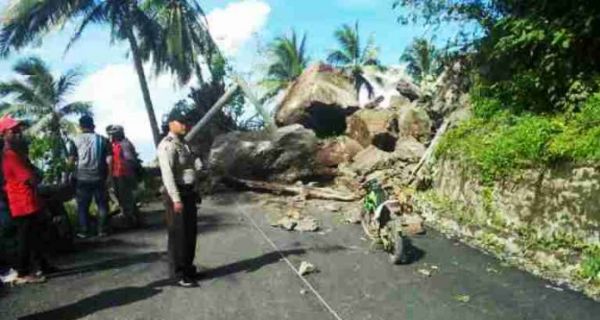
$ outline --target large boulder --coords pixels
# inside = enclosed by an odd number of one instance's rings
[[[347,128],[346,135],[360,143],[364,148],[373,145],[382,150],[390,152],[394,151],[398,135],[398,123],[397,114],[392,110],[374,110],[364,109],[355,113],[347,119]]]
[[[412,104],[413,105],[406,105],[398,110],[398,126],[400,137],[413,137],[422,143],[428,142],[431,137],[433,124],[426,111]]]
[[[356,141],[346,136],[341,136],[324,143],[318,152],[316,158],[318,163],[327,167],[336,167],[341,164],[351,162],[356,155],[364,149],[362,145]]]
[[[355,88],[350,78],[332,67],[324,64],[317,64],[310,67],[291,85],[282,101],[276,108],[275,121],[278,126],[284,126],[294,124],[301,124],[305,127],[313,130],[320,136],[336,135],[344,132],[346,128],[346,116],[356,111],[359,105]]]
[[[370,146],[354,156],[354,161],[351,165],[351,169],[361,175],[367,174],[382,168],[387,164],[394,158],[395,154],[391,152],[386,152],[381,150],[374,146]]]
[[[396,165],[400,163],[405,164],[416,164],[421,158],[425,152],[426,149],[424,145],[412,138],[398,140],[395,152],[388,152],[381,150],[374,146],[370,146],[357,154],[354,158],[353,164],[349,165],[352,170],[361,175],[367,174],[378,170],[382,170]]]
[[[411,136],[406,138],[402,138],[398,140],[396,145],[395,152],[399,158],[406,162],[411,163],[417,163],[424,155],[426,151],[426,147],[421,143]]]
[[[320,167],[315,159],[318,148],[318,141],[314,132],[299,125],[292,125],[277,129],[273,134],[262,132],[234,132],[219,136],[215,139],[209,157],[209,165],[212,173],[218,176],[229,176],[241,178],[272,181],[293,182],[297,180],[321,174]]]

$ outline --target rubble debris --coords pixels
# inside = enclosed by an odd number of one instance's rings
[[[321,165],[328,167],[337,166],[343,163],[351,162],[355,156],[357,154],[364,149],[360,143],[349,137],[341,136],[323,143],[316,155],[316,161]]]
[[[345,216],[345,222],[352,224],[360,224],[361,222],[361,208],[356,208],[347,212]]]
[[[426,269],[420,269],[416,272],[418,272],[423,275],[427,277],[431,277],[432,276],[432,272],[430,270]]]
[[[411,82],[404,80],[402,80],[397,83],[396,90],[403,96],[409,99],[411,102],[420,98],[422,94],[420,89],[416,85]]]
[[[489,268],[486,268],[486,271],[489,273],[497,274],[500,272],[496,269],[491,267],[487,267]]]
[[[365,148],[373,145],[381,150],[390,152],[394,151],[398,135],[398,118],[396,113],[392,110],[372,110],[364,109],[355,113],[347,119],[347,130],[346,135],[359,143]]]
[[[325,206],[324,209],[331,212],[336,212],[340,211],[340,206],[336,204],[329,204]]]
[[[298,270],[299,274],[302,276],[315,272],[317,269],[314,265],[309,262],[305,261],[302,261]]]
[[[559,292],[564,292],[564,289],[559,287],[550,285],[546,285],[545,287],[552,290]]]
[[[249,189],[273,192],[277,194],[304,194],[308,200],[308,198],[343,201],[354,201],[359,199],[358,195],[350,193],[337,191],[329,188],[321,188],[302,186],[293,186],[277,183],[258,181],[247,180],[229,177],[225,180]]]
[[[315,232],[319,230],[319,224],[317,220],[315,219],[309,218],[305,218],[305,219],[298,221],[295,230],[303,232]]]
[[[286,214],[287,217],[294,220],[299,220],[301,216],[301,215],[300,211],[294,208],[292,208],[288,210]]]
[[[425,233],[424,222],[423,218],[417,214],[404,214],[401,216],[402,226],[402,230],[409,236],[419,235]]]
[[[283,217],[276,222],[271,225],[274,227],[280,227],[288,231],[293,231],[296,227],[298,223],[297,220],[292,219],[288,217]]]
[[[398,111],[398,128],[400,137],[415,137],[419,142],[424,143],[428,142],[431,136],[432,121],[424,110],[414,105],[410,105],[402,108]]]

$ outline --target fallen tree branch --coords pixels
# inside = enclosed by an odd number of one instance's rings
[[[444,121],[436,133],[431,143],[424,154],[412,173],[411,181],[409,181],[409,185],[412,185],[416,180],[418,176],[419,171],[421,170],[425,163],[429,162],[430,158],[433,156],[435,148],[443,134],[445,133],[449,126],[451,121]]]
[[[303,195],[307,198],[330,200],[349,202],[358,200],[359,196],[355,194],[337,191],[329,188],[323,188],[303,186],[286,185],[284,184],[270,182],[256,181],[227,177],[225,180],[252,190],[268,191],[277,194],[284,194]]]

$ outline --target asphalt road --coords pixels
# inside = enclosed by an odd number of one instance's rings
[[[166,233],[161,222],[158,205],[148,207],[151,224],[142,230],[119,233],[104,239],[93,239],[78,243],[76,252],[58,258],[57,263],[64,271],[44,284],[5,289],[0,292],[0,319],[38,319],[51,320],[88,319],[294,319],[336,319],[353,320],[376,319],[503,319],[600,319],[600,304],[570,290],[553,287],[547,282],[519,270],[501,265],[499,261],[432,231],[412,240],[419,251],[415,262],[406,266],[392,266],[384,253],[371,250],[368,242],[361,238],[360,227],[341,223],[339,216],[326,212],[319,203],[312,204],[314,215],[323,220],[323,231],[319,233],[288,232],[268,226],[263,209],[246,194],[229,194],[206,200],[200,211],[198,248],[196,262],[205,272],[200,288],[186,289],[172,286],[166,278]],[[323,300],[313,293],[242,212],[248,213],[294,267],[306,260],[317,266],[318,272],[307,275],[306,279]],[[431,270],[431,276],[424,275],[419,270]]]

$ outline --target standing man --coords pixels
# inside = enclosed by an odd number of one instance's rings
[[[4,184],[11,216],[17,225],[18,251],[18,258],[16,283],[30,283],[41,282],[45,280],[43,274],[52,272],[54,268],[50,266],[44,255],[44,245],[41,235],[43,231],[42,222],[42,204],[37,192],[37,185],[40,179],[36,172],[27,155],[25,146],[21,131],[21,123],[8,116],[3,116],[0,120],[0,133],[3,137],[4,143],[2,154],[2,168],[4,180]],[[31,260],[37,263],[40,272],[34,273],[31,267]]]
[[[140,226],[140,218],[138,214],[136,205],[135,192],[137,185],[136,168],[139,166],[137,153],[133,145],[125,136],[123,127],[118,125],[111,125],[107,127],[107,133],[110,139],[112,148],[112,183],[123,215],[128,219],[130,224],[136,227]]]
[[[79,124],[81,133],[73,139],[73,148],[71,156],[71,161],[76,163],[76,169],[75,173],[76,181],[76,198],[80,229],[77,235],[80,238],[85,238],[89,236],[89,210],[92,199],[94,197],[98,210],[98,236],[107,236],[108,203],[107,180],[111,175],[110,170],[112,159],[112,152],[107,139],[99,135],[94,132],[95,127],[93,118],[87,115],[83,115],[79,120]]]
[[[197,210],[196,203],[194,159],[188,145],[182,140],[187,131],[186,119],[184,115],[173,110],[167,119],[169,133],[161,142],[158,147],[158,157],[165,191],[164,199],[166,210],[166,219],[168,230],[168,244],[169,260],[171,276],[175,278],[181,287],[192,287],[197,286],[196,278],[196,269],[193,263],[195,255],[197,231]]]

